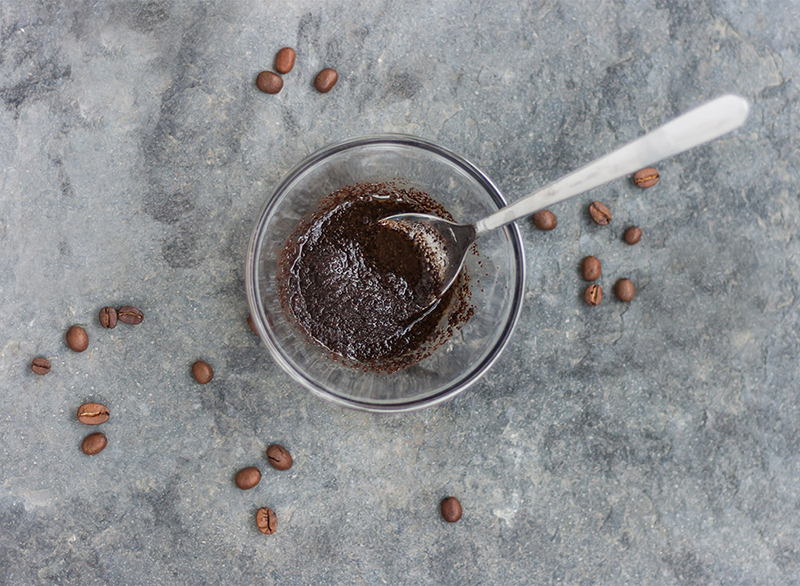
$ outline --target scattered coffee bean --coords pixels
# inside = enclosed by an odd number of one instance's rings
[[[82,451],[87,455],[95,455],[101,452],[108,444],[107,437],[102,432],[99,432],[88,435],[83,441],[81,447]]]
[[[462,516],[462,507],[458,499],[451,496],[442,500],[441,505],[441,510],[444,520],[450,523],[456,523]]]
[[[118,318],[116,309],[112,307],[103,307],[99,313],[99,321],[102,327],[108,329],[112,329],[116,327]]]
[[[257,75],[256,84],[257,88],[263,92],[270,94],[276,94],[280,92],[283,86],[283,81],[281,77],[270,71],[262,71]]]
[[[33,360],[31,364],[31,368],[33,372],[39,375],[44,375],[50,372],[51,368],[51,362],[46,358],[42,357],[38,357]]]
[[[256,524],[259,530],[264,534],[272,534],[275,532],[277,525],[277,519],[276,515],[272,509],[268,507],[261,507],[256,514]]]
[[[286,470],[292,467],[293,461],[291,454],[282,445],[274,444],[268,447],[266,452],[268,461],[272,467],[278,470]]]
[[[247,323],[250,328],[253,332],[254,334],[258,335],[258,333],[251,315],[248,315],[247,319]]]
[[[143,312],[137,308],[132,306],[122,306],[117,313],[118,321],[130,325],[136,325],[141,324],[144,318]]]
[[[296,55],[294,50],[289,47],[284,47],[278,51],[275,60],[275,68],[278,73],[283,74],[289,73],[294,67]]]
[[[256,486],[261,481],[261,473],[259,469],[255,467],[249,467],[241,470],[235,475],[235,482],[238,487],[243,490],[249,490]]]
[[[636,172],[633,176],[633,180],[636,185],[641,188],[648,188],[654,186],[659,180],[659,173],[655,168],[649,167]]]
[[[591,306],[595,306],[600,304],[602,300],[603,295],[603,291],[601,286],[594,284],[590,284],[587,288],[584,295],[584,299],[587,304]]]
[[[79,406],[77,413],[77,417],[80,422],[87,425],[97,425],[107,422],[110,416],[110,411],[106,406],[98,403],[87,403]]]
[[[586,281],[593,281],[598,279],[601,275],[602,270],[601,263],[595,256],[586,256],[582,262],[581,268],[582,278]]]
[[[612,215],[608,207],[603,204],[603,203],[595,201],[590,204],[589,211],[591,218],[599,225],[607,225],[612,219]]]
[[[338,81],[338,73],[333,68],[326,68],[319,72],[316,77],[314,83],[315,88],[321,93],[326,93],[330,91]]]
[[[615,294],[618,299],[623,302],[629,302],[635,297],[635,288],[631,280],[624,278],[618,280],[615,285]]]
[[[88,348],[89,340],[87,333],[82,327],[76,325],[69,328],[66,335],[66,342],[71,349],[76,352],[83,352]]]
[[[642,230],[635,226],[632,226],[626,230],[624,235],[624,239],[627,244],[632,245],[636,244],[640,241],[642,234]]]
[[[540,230],[547,231],[553,230],[557,225],[557,219],[555,215],[548,210],[541,210],[532,215],[533,225]]]
[[[193,378],[200,384],[207,384],[212,380],[214,375],[213,370],[209,364],[201,360],[194,363],[192,369]]]

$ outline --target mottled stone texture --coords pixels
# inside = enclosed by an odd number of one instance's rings
[[[787,584],[800,577],[800,320],[797,297],[800,275],[799,4],[782,0],[528,1],[184,1],[122,2],[3,0],[0,9],[0,584],[336,584],[594,584]],[[507,351],[481,383],[448,405],[404,416],[375,416],[331,407],[296,386],[271,360],[245,323],[243,263],[254,215],[277,180],[304,155],[334,140],[377,131],[408,132],[441,142],[482,166],[513,200],[702,101],[726,91],[740,92],[754,103],[751,119],[737,134],[660,164],[661,183],[643,192],[624,179],[556,207],[558,229],[545,234],[522,222],[529,272],[522,321]],[[75,421],[75,409],[85,401],[103,402],[112,410],[106,451],[89,459],[78,448],[88,430]],[[257,92],[254,78],[286,44],[297,49],[297,64],[277,97]],[[606,298],[598,308],[583,305],[579,261],[589,253],[602,259]],[[100,329],[98,309],[133,303],[147,314],[143,325]],[[274,441],[292,450],[296,465],[285,473],[268,468],[263,450]],[[234,472],[252,464],[265,471],[261,485],[246,493],[233,486]],[[64,333],[74,322],[86,325],[90,349],[78,355],[65,348]],[[450,493],[462,500],[464,519],[450,526],[439,517],[439,500]],[[314,74],[327,65],[338,69],[341,81],[327,96],[313,91]],[[271,506],[280,518],[275,535],[260,535],[253,520],[259,506]],[[639,295],[627,306],[612,298],[613,283],[623,275],[635,281]],[[615,217],[609,228],[593,225],[586,210],[593,198],[607,203]],[[216,370],[213,382],[202,387],[191,380],[190,365],[202,357]],[[52,360],[52,373],[36,377],[28,365],[39,354]],[[632,248],[621,236],[632,223],[643,228],[643,240]]]

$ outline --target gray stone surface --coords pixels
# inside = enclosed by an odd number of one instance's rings
[[[796,1],[485,1],[346,2],[186,1],[120,2],[3,0],[0,6],[0,458],[0,584],[335,584],[609,584],[787,584],[800,582],[799,279],[800,100],[798,90],[800,10]],[[377,416],[330,407],[293,384],[274,364],[244,323],[243,263],[253,216],[273,184],[300,158],[331,141],[377,131],[408,132],[438,141],[481,165],[512,200],[698,103],[729,90],[753,100],[753,116],[739,133],[661,164],[662,182],[645,193],[622,180],[554,208],[560,225],[550,234],[522,225],[529,271],[523,318],[509,348],[483,382],[449,404],[411,415]],[[90,398],[110,405],[109,448],[91,459],[78,451],[86,430],[73,417],[76,407]],[[277,97],[256,92],[253,79],[285,44],[298,49],[297,65]],[[584,306],[578,265],[587,253],[603,259],[606,300],[597,309]],[[102,330],[95,319],[100,306],[139,305],[148,316],[142,326]],[[282,474],[265,467],[264,448],[277,440],[293,451],[296,466]],[[86,324],[92,343],[83,355],[68,351],[62,337],[72,323]],[[266,472],[258,488],[242,493],[231,482],[236,469],[257,464]],[[448,493],[461,498],[465,517],[455,526],[440,521],[437,503]],[[264,537],[254,528],[253,513],[262,504],[278,511],[278,533]],[[325,65],[339,69],[340,84],[327,96],[312,91],[313,75]],[[585,210],[592,198],[606,202],[615,213],[611,228],[593,226]],[[639,294],[630,306],[614,301],[610,288],[621,275],[633,278]],[[205,387],[192,382],[188,368],[200,356],[216,367],[217,378]],[[53,372],[37,378],[27,366],[37,354],[51,358]],[[645,236],[635,248],[621,242],[629,224],[641,225]]]

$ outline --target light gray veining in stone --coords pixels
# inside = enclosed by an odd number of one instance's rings
[[[0,584],[528,584],[790,584],[800,577],[800,318],[797,298],[800,275],[800,95],[800,4],[778,0],[534,1],[183,1],[120,2],[4,0],[0,4],[0,540]],[[523,318],[509,348],[483,382],[449,404],[415,414],[383,417],[333,408],[300,389],[274,365],[244,322],[243,263],[253,216],[276,181],[303,156],[332,141],[373,132],[406,132],[435,140],[475,161],[513,200],[704,100],[733,91],[753,101],[752,118],[737,134],[659,165],[662,181],[646,192],[622,180],[554,208],[560,224],[549,234],[522,223],[529,273]],[[108,449],[89,459],[78,448],[87,432],[73,413],[87,399],[109,405]],[[297,64],[277,97],[259,93],[253,79],[287,45],[297,48]],[[597,309],[583,305],[579,261],[589,253],[602,259],[606,299]],[[131,303],[146,312],[142,326],[101,330],[96,315],[101,306]],[[263,450],[274,441],[286,445],[296,460],[290,472],[268,468]],[[79,355],[66,349],[63,334],[74,323],[86,324],[91,348]],[[231,480],[238,468],[260,465],[265,477],[255,490],[240,492]],[[450,493],[461,498],[465,516],[452,526],[439,519],[439,500]],[[257,533],[252,516],[264,504],[278,512],[278,531],[270,537]],[[313,91],[313,75],[327,65],[338,69],[341,81],[327,96]],[[629,306],[613,300],[613,282],[623,275],[635,281],[639,294]],[[595,198],[615,213],[610,228],[595,227],[585,208]],[[216,369],[211,385],[194,384],[189,367],[201,357]],[[27,366],[38,354],[51,358],[52,373],[38,378]],[[630,248],[620,238],[631,223],[643,228],[642,242]]]

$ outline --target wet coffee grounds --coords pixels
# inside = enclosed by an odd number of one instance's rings
[[[417,242],[402,232],[379,224],[379,220],[394,214],[408,212],[428,213],[452,220],[450,214],[427,194],[394,182],[357,184],[345,187],[323,198],[317,210],[303,219],[286,244],[279,262],[281,302],[291,321],[317,343],[346,362],[370,370],[392,372],[421,360],[452,335],[454,329],[461,327],[474,312],[469,303],[468,277],[464,274],[433,307],[425,307],[425,302],[439,286],[436,269]]]

